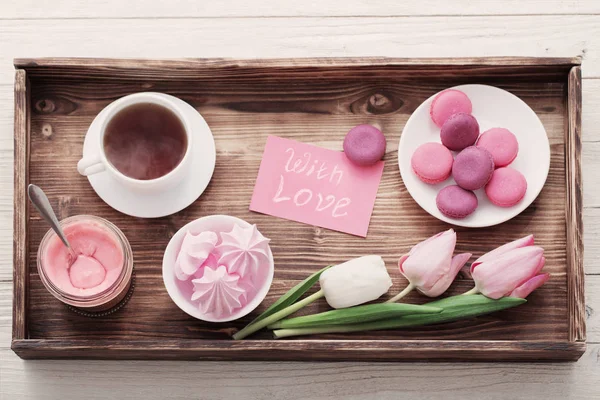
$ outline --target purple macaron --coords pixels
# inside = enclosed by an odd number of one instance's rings
[[[456,113],[449,117],[442,126],[440,134],[442,143],[449,149],[455,151],[460,151],[475,144],[480,132],[478,122],[472,115],[465,113]]]
[[[475,211],[478,205],[478,200],[475,194],[471,191],[463,189],[456,185],[450,185],[439,191],[436,200],[436,204],[439,210],[447,217],[461,219],[466,217]]]
[[[386,144],[386,139],[382,132],[374,126],[363,124],[352,128],[347,134],[344,140],[343,145],[344,152],[349,160],[358,165],[363,166],[368,166],[373,165],[382,159],[385,154]]]
[[[494,163],[493,158],[490,152],[482,148],[470,146],[459,153],[455,158],[452,169],[453,178],[460,187],[467,190],[476,190],[486,185],[491,178],[494,171]]]

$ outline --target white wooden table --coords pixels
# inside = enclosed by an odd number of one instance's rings
[[[600,0],[509,0],[481,2],[466,0],[430,0],[408,1],[386,0],[309,0],[305,1],[269,0],[218,0],[214,1],[158,0],[54,0],[0,0],[0,399],[127,399],[136,398],[153,399],[176,398],[247,399],[404,398],[435,399],[600,399],[600,172]],[[421,57],[511,55],[534,56],[583,56],[583,151],[585,252],[588,352],[575,364],[445,363],[295,363],[38,361],[22,361],[10,351],[12,286],[13,57],[61,56],[170,58],[175,57],[251,57],[370,56]]]

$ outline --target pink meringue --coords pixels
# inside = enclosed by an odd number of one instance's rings
[[[267,239],[258,232],[256,227],[241,219],[224,215],[212,215],[197,219],[187,224],[173,235],[165,251],[163,259],[163,280],[169,295],[181,310],[198,319],[211,322],[223,322],[238,319],[255,309],[265,297],[272,282],[274,271],[273,256]]]
[[[249,274],[252,281],[256,275],[262,259],[262,262],[269,259],[268,246],[270,239],[265,238],[258,230],[255,224],[245,228],[235,224],[229,233],[225,232],[221,233],[222,242],[217,248],[221,255],[219,261],[219,265],[226,265],[229,273],[238,273],[242,278]]]
[[[195,275],[204,264],[215,248],[218,238],[216,233],[208,231],[195,235],[187,231],[184,238],[174,266],[175,275],[178,279],[183,281],[188,280],[191,276]]]
[[[199,300],[199,307],[202,313],[211,314],[218,318],[231,315],[245,304],[242,297],[247,292],[239,286],[239,282],[240,276],[236,274],[230,274],[225,266],[221,265],[214,269],[205,266],[202,278],[192,280],[194,287],[191,299],[193,301]]]

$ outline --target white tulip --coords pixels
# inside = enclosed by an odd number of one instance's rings
[[[383,259],[379,256],[375,255],[370,255],[353,259],[338,265],[332,267],[323,272],[320,277],[320,285],[328,304],[332,307],[337,309],[350,307],[374,300],[386,293],[392,285],[392,281],[385,266]]]
[[[327,267],[315,273],[298,285],[290,290],[287,295],[304,294],[315,282],[312,277],[319,276],[320,290],[294,303],[283,308],[279,307],[277,311],[273,311],[268,315],[252,323],[232,336],[235,340],[239,340],[292,314],[309,304],[325,296],[328,304],[334,308],[345,308],[371,301],[376,299],[387,292],[392,285],[391,279],[388,273],[383,260],[380,256],[371,255],[356,258],[332,267]]]

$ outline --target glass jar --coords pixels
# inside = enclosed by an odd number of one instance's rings
[[[63,303],[79,308],[86,311],[96,312],[109,310],[119,304],[126,296],[131,284],[133,267],[133,257],[131,247],[127,239],[120,229],[110,222],[102,218],[88,215],[79,215],[64,219],[60,223],[71,246],[78,255],[77,260],[81,257],[85,257],[84,261],[101,274],[100,267],[104,269],[103,281],[92,287],[82,287],[73,285],[74,269],[78,271],[77,282],[89,280],[91,272],[80,269],[81,263],[74,267],[78,262],[72,263],[68,261],[70,257],[67,249],[53,230],[49,230],[42,239],[37,254],[37,267],[39,275],[44,285],[51,294]]]

